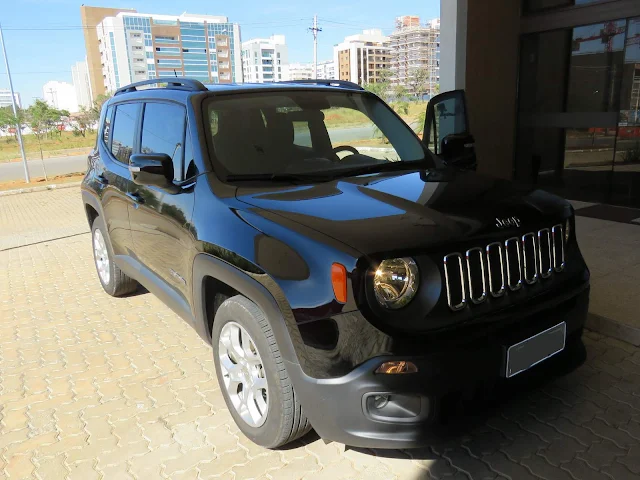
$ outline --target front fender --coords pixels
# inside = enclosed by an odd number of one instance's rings
[[[200,253],[194,258],[193,273],[193,292],[195,320],[195,329],[204,340],[211,344],[211,333],[208,328],[208,320],[206,316],[205,277],[209,276],[223,282],[255,303],[265,314],[268,318],[283,359],[289,364],[300,365],[300,357],[304,355],[304,349],[299,330],[290,307],[282,291],[269,275],[262,273],[252,273],[244,271],[220,259],[205,253]]]

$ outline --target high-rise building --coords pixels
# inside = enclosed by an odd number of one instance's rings
[[[7,107],[12,107],[11,91],[8,89],[0,89],[0,108]],[[19,92],[14,92],[14,97],[17,107],[21,109],[21,98]]]
[[[73,113],[78,111],[78,104],[76,98],[76,93],[73,85],[67,82],[49,81],[43,87],[43,97],[46,102],[57,109],[66,110]]]
[[[429,20],[424,26],[419,24],[419,17],[411,16],[405,16],[396,18],[396,30],[390,34],[391,58],[392,83],[405,86],[410,93],[419,95],[428,94],[433,95],[440,80],[439,70],[440,66],[440,19]],[[414,74],[419,70],[424,70],[426,74],[426,82],[422,88],[426,91],[414,92],[418,84],[413,80],[421,77]]]
[[[103,86],[106,91],[113,91],[132,82],[148,79],[179,76],[194,78],[204,83],[230,83],[242,80],[240,29],[239,24],[229,23],[228,18],[223,16],[195,15],[184,13],[178,16],[121,12],[114,16],[107,16],[96,26],[103,77]]]
[[[268,83],[276,81],[285,81],[289,79],[289,72],[288,51],[284,35],[274,35],[267,39],[253,39],[242,43],[242,58],[244,82],[253,83]]]
[[[99,44],[96,27],[104,18],[116,15],[121,12],[135,12],[135,10],[129,9],[106,8],[86,6],[81,6],[80,10],[85,42],[85,46],[87,58],[87,64],[90,82],[90,89],[93,101],[98,95],[105,93],[102,59]]]
[[[313,63],[290,63],[289,66],[289,80],[308,80],[313,79]]]
[[[368,83],[375,83],[381,80],[383,71],[389,70],[391,60],[390,55],[389,37],[383,35],[381,30],[371,29],[373,30],[364,30],[362,34],[358,34],[345,37],[344,41],[334,47],[334,62],[337,69],[337,79],[350,81],[362,85]]]
[[[93,102],[92,101],[91,86],[88,67],[87,59],[83,60],[71,66],[73,85],[75,90],[78,107],[90,108]]]
[[[332,59],[328,61],[318,62],[317,67],[317,79],[336,79],[335,63]]]

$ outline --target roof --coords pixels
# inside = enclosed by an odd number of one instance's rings
[[[362,87],[354,83],[340,80],[300,80],[284,82],[266,83],[239,83],[205,85],[196,80],[182,77],[144,80],[122,87],[115,92],[114,97],[121,97],[144,92],[147,95],[154,95],[185,94],[203,92],[216,92],[225,93],[234,92],[290,90],[295,89],[317,89],[321,90],[334,89],[357,91],[364,91]],[[160,84],[166,84],[166,86],[157,86]]]

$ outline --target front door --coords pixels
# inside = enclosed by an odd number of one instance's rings
[[[146,275],[154,281],[161,280],[161,288],[168,287],[170,296],[176,301],[175,294],[179,295],[177,308],[185,308],[190,296],[187,287],[191,273],[193,250],[193,237],[190,223],[194,204],[193,183],[184,182],[187,172],[183,165],[186,157],[188,166],[192,157],[191,140],[186,133],[186,112],[184,106],[175,103],[147,102],[143,107],[140,144],[140,153],[164,153],[172,157],[175,188],[169,192],[154,186],[144,186],[133,184],[129,194],[135,203],[129,208],[129,214],[135,255]]]
[[[444,161],[459,168],[475,168],[476,164],[474,141],[469,128],[465,94],[463,90],[457,90],[440,94],[432,98],[428,104],[425,119],[423,134],[423,140],[428,149]]]

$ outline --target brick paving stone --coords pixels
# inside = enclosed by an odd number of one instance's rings
[[[427,448],[388,452],[368,449],[351,449],[335,443],[325,443],[312,434],[286,449],[272,451],[256,446],[243,436],[228,413],[215,376],[210,349],[191,328],[148,292],[114,300],[103,292],[95,274],[88,231],[77,188],[0,198],[0,417],[0,477],[9,479],[62,478],[144,479],[165,477],[175,479],[239,479],[247,477],[274,479],[407,479],[411,480],[489,478],[498,480],[532,478],[589,480],[607,477],[621,480],[640,477],[640,349],[592,332],[586,332],[587,362],[572,373],[528,393],[504,400],[501,407],[468,431],[434,443]]]

